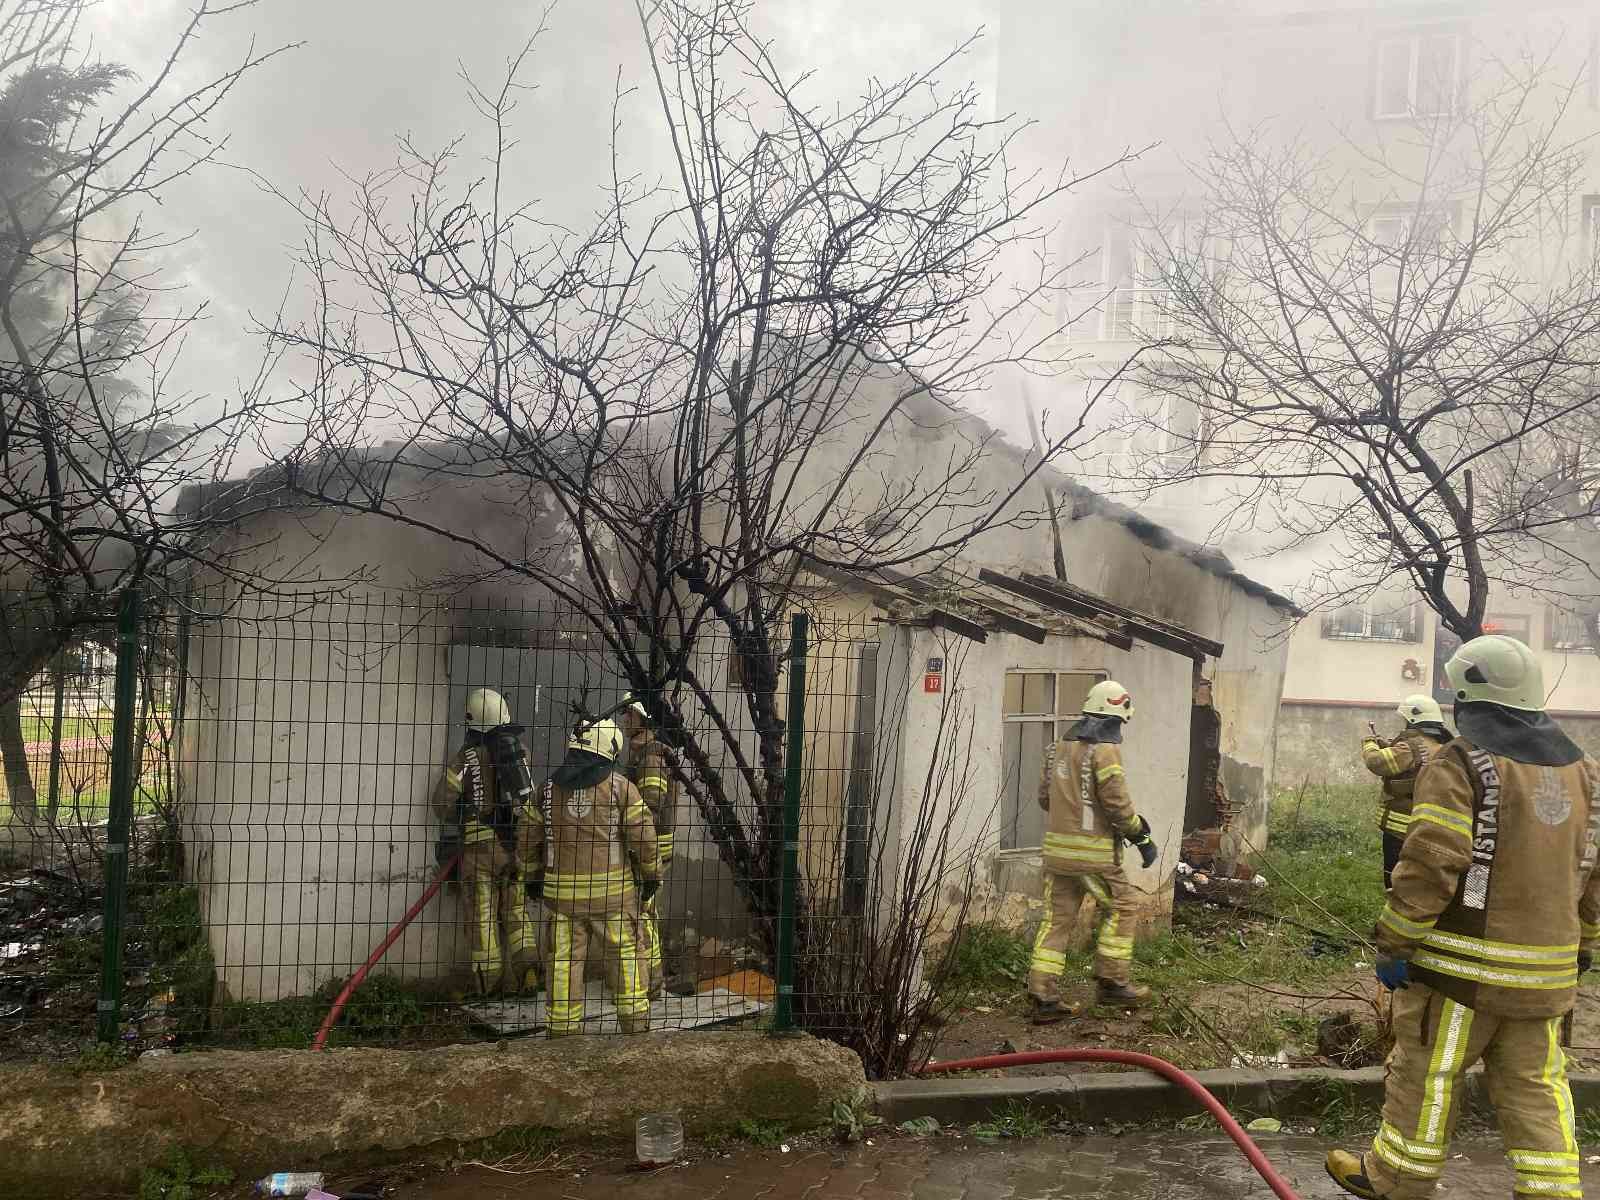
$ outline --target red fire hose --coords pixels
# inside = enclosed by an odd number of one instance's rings
[[[462,859],[462,854],[458,852],[442,866],[432,882],[390,931],[365,962],[351,977],[339,994],[312,1041],[312,1050],[325,1050],[328,1036],[351,997],[370,971],[439,890]]]
[[[1190,1075],[1167,1061],[1146,1054],[1102,1049],[1063,1049],[1043,1051],[1014,1053],[928,1064],[920,1073],[930,1074],[969,1070],[987,1070],[1034,1065],[1077,1062],[1110,1063],[1141,1068],[1156,1074],[1181,1087],[1200,1102],[1238,1146],[1253,1167],[1280,1200],[1302,1200],[1286,1180],[1280,1175],[1245,1131],[1214,1095]]]

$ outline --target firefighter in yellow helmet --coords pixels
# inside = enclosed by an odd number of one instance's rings
[[[465,710],[466,737],[433,791],[432,806],[441,826],[438,854],[442,862],[459,849],[463,855],[458,874],[462,887],[470,969],[474,990],[481,994],[537,991],[539,943],[537,925],[528,914],[515,850],[517,813],[532,797],[532,781],[520,733],[503,695],[482,687],[468,693]]]
[[[635,785],[649,810],[655,827],[662,883],[672,860],[678,785],[668,769],[665,745],[658,739],[647,710],[639,698],[629,695],[620,714],[622,731],[628,748],[628,778]],[[665,983],[665,971],[658,896],[652,895],[641,908],[641,932],[649,965],[650,995],[653,1000],[660,995]]]
[[[1594,871],[1600,822],[1600,770],[1545,713],[1540,664],[1527,646],[1509,637],[1490,634],[1465,643],[1447,663],[1459,735],[1432,758],[1418,777],[1411,822],[1376,931],[1379,980],[1392,991],[1395,1046],[1388,1063],[1382,1123],[1371,1148],[1359,1155],[1336,1149],[1327,1156],[1327,1172],[1349,1193],[1369,1199],[1407,1200],[1432,1195],[1445,1165],[1467,1069],[1481,1059],[1519,1196],[1580,1198],[1578,1145],[1560,1030],[1600,939],[1600,873]]]
[[[1391,885],[1392,872],[1411,819],[1412,799],[1417,775],[1426,763],[1450,738],[1439,704],[1427,695],[1415,694],[1405,698],[1395,711],[1406,722],[1403,731],[1392,741],[1382,741],[1374,732],[1362,741],[1362,759],[1366,768],[1382,780],[1379,822],[1382,838],[1384,885],[1386,892]]]
[[[539,800],[524,811],[520,851],[530,892],[542,899],[547,911],[546,957],[549,980],[548,1034],[552,1038],[580,1032],[584,1013],[585,967],[591,953],[601,954],[622,1031],[641,1034],[649,1029],[648,968],[639,926],[641,903],[650,901],[660,885],[659,853],[654,825],[638,789],[614,769],[622,745],[615,723],[603,719],[581,725],[568,743],[566,757],[544,785]]]
[[[1093,897],[1100,918],[1094,969],[1099,1003],[1136,1005],[1150,994],[1148,988],[1131,984],[1132,931],[1138,912],[1134,890],[1122,866],[1122,842],[1135,846],[1146,869],[1156,862],[1157,853],[1148,822],[1137,813],[1130,799],[1119,749],[1123,728],[1134,712],[1133,700],[1119,683],[1108,681],[1097,684],[1088,692],[1080,719],[1047,753],[1038,801],[1048,814],[1043,842],[1043,920],[1035,940],[1028,983],[1035,1024],[1056,1022],[1071,1011],[1061,1003],[1061,979],[1073,926],[1085,896]]]

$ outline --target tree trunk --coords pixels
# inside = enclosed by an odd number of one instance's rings
[[[0,705],[0,758],[3,758],[5,779],[13,822],[21,822],[31,827],[37,823],[37,798],[26,754],[22,726],[20,697],[13,696]]]

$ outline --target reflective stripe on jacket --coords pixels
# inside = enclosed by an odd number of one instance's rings
[[[1600,820],[1600,771],[1591,760],[1559,767],[1528,764],[1491,754],[1458,737],[1437,754],[1418,778],[1410,828],[1375,935],[1383,952],[1410,959],[1415,974],[1428,985],[1466,1007],[1518,1018],[1553,1017],[1569,1011],[1575,999],[1578,952],[1600,942],[1600,872],[1594,871]]]
[[[1112,744],[1074,740],[1055,743],[1047,752],[1039,792],[1039,803],[1047,812],[1042,849],[1044,870],[1063,873],[1102,874],[1121,863],[1123,834],[1137,829],[1138,817],[1129,795],[1119,748]]]
[[[1422,768],[1445,742],[1419,729],[1409,728],[1393,741],[1386,743],[1374,737],[1365,738],[1362,745],[1363,762],[1367,770],[1382,780],[1379,810],[1379,826],[1385,831],[1401,837],[1405,837],[1410,824],[1416,778]]]
[[[635,786],[619,774],[614,773],[592,787],[568,791],[547,781],[536,804],[525,806],[520,824],[519,852],[526,878],[544,880],[543,901],[556,911],[571,915],[592,915],[633,909],[636,904],[635,881],[657,881],[660,873],[656,834],[648,809]]]

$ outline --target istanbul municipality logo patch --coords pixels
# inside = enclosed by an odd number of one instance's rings
[[[1539,780],[1533,792],[1533,806],[1536,815],[1541,822],[1550,826],[1562,825],[1570,816],[1572,809],[1571,797],[1553,767],[1546,766],[1540,771]]]

